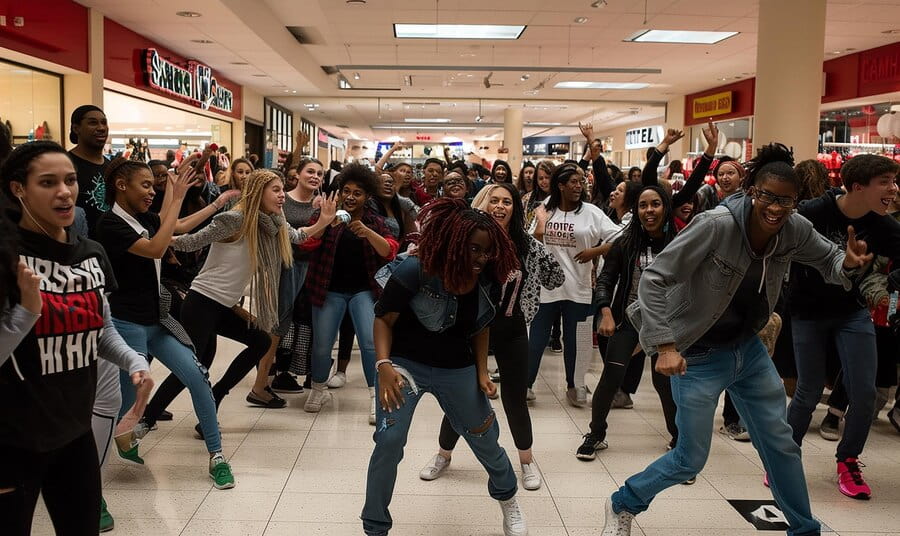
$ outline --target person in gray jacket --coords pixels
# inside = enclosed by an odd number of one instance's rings
[[[640,343],[648,354],[659,353],[656,370],[671,377],[679,437],[676,447],[631,478],[607,501],[604,536],[629,536],[633,516],[646,510],[656,494],[699,473],[708,457],[717,402],[723,390],[729,391],[771,479],[771,489],[790,526],[788,535],[819,535],[820,523],[812,517],[800,453],[786,420],[785,392],[774,365],[756,333],[766,324],[778,299],[781,283],[792,261],[806,264],[821,272],[826,281],[850,288],[850,273],[872,259],[851,228],[845,252],[816,232],[810,222],[795,212],[800,182],[794,171],[792,154],[781,144],[765,146],[749,165],[749,192],[732,195],[720,206],[697,216],[643,273],[637,300],[626,312],[639,332]]]

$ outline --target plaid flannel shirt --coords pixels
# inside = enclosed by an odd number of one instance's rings
[[[319,306],[323,304],[330,285],[334,266],[334,258],[338,243],[346,224],[328,227],[319,241],[318,246],[313,253],[305,286],[309,293],[309,298],[312,306]],[[363,259],[369,279],[369,285],[376,299],[380,296],[382,290],[373,277],[380,267],[392,260],[399,248],[399,244],[390,232],[381,216],[367,205],[361,220],[365,225],[386,239],[391,247],[391,252],[387,258],[381,258],[368,241],[364,241],[363,248]]]

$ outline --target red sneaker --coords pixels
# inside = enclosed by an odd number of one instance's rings
[[[845,495],[852,498],[862,500],[868,500],[871,496],[871,490],[864,480],[862,474],[860,467],[865,466],[855,458],[848,458],[843,461],[837,461],[838,484],[840,492]]]

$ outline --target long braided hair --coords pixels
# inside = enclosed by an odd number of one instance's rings
[[[469,259],[469,238],[474,231],[481,230],[488,233],[493,244],[494,255],[484,270],[499,283],[505,282],[511,273],[519,268],[515,246],[507,234],[499,226],[492,217],[483,212],[469,208],[463,199],[439,198],[426,205],[419,213],[418,218],[422,227],[419,245],[419,260],[425,272],[440,277],[445,287],[452,292],[465,288],[472,278]]]
[[[651,238],[644,229],[639,217],[639,206],[640,194],[648,190],[656,192],[662,201],[663,211],[663,224],[664,244],[667,245],[673,241],[677,232],[674,220],[674,215],[671,198],[661,186],[644,186],[635,198],[632,207],[632,219],[618,240],[621,244],[622,249],[626,257],[630,262],[634,261]]]

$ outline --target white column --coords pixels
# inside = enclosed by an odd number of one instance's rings
[[[756,148],[774,141],[793,147],[796,161],[816,157],[820,107],[822,92],[826,3],[820,0],[760,0],[755,95],[755,113],[753,141]]]
[[[513,175],[517,177],[521,169],[522,163],[523,116],[523,112],[522,108],[510,108],[505,108],[504,115],[504,139],[503,146],[508,149],[508,154],[504,156],[511,168]]]
[[[666,107],[665,127],[668,128],[687,130],[684,124],[685,110],[685,96],[679,96],[668,101]],[[669,146],[669,157],[670,161],[683,159],[690,148],[690,133],[686,132],[685,138]]]
[[[103,109],[104,55],[104,15],[99,11],[92,8],[89,11],[89,54],[88,73],[66,74],[63,78],[64,134],[60,137],[67,148],[71,148],[75,145],[69,142],[68,137],[71,127],[69,120],[72,110],[84,104],[93,104]]]

